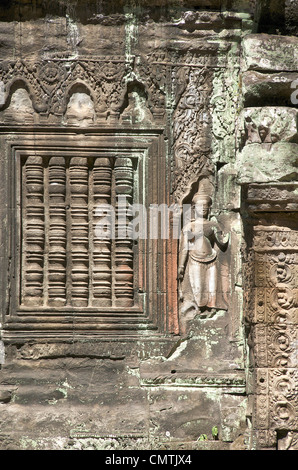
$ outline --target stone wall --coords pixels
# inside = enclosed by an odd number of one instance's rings
[[[0,7],[1,252],[0,449],[205,449],[210,450],[297,449],[297,151],[297,41],[293,3],[242,1],[75,1],[31,2],[6,0]],[[195,211],[195,219],[184,219],[184,206]],[[155,230],[160,221],[166,221],[166,235]],[[174,220],[180,230],[176,237]]]

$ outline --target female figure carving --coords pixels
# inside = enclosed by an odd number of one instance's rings
[[[208,317],[217,310],[227,310],[228,276],[228,268],[227,261],[222,259],[222,255],[227,249],[229,242],[229,234],[224,235],[217,221],[210,221],[208,216],[212,202],[211,198],[207,195],[198,193],[193,197],[192,204],[194,216],[188,224],[183,228],[180,242],[178,275],[180,284],[180,300],[182,303],[181,314],[191,311],[197,313],[207,312]]]

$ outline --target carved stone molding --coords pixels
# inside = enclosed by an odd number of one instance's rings
[[[148,105],[155,120],[163,120],[165,110],[164,87],[155,76],[158,67],[155,63],[150,64],[150,58],[145,61],[141,58],[137,61],[138,65],[134,69],[134,58],[126,59],[121,56],[108,56],[110,57],[70,59],[51,59],[35,62],[30,60],[2,61],[0,65],[0,73],[5,89],[5,102],[2,106],[2,110],[6,109],[12,94],[18,86],[25,87],[28,91],[35,110],[39,115],[40,124],[61,122],[61,117],[66,114],[68,102],[72,94],[79,89],[88,93],[92,101],[96,115],[95,123],[101,120],[111,122],[117,121],[125,105],[128,83],[138,80],[144,85],[147,93]],[[158,73],[165,78],[163,69]]]

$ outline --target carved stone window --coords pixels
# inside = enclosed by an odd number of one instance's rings
[[[127,237],[127,230],[123,230],[123,239],[113,240],[112,214],[108,213],[110,207],[115,206],[122,193],[132,204],[134,189],[134,176],[133,159],[126,157],[105,158],[101,157],[54,157],[30,156],[22,157],[21,165],[22,179],[22,233],[21,306],[34,308],[56,306],[87,307],[91,306],[104,307],[134,306],[134,271],[133,240]],[[96,228],[99,210],[101,216],[105,215],[111,226],[106,228],[108,233],[96,236]],[[115,225],[119,228],[120,213]],[[126,206],[121,209],[126,211]]]
[[[48,133],[27,134],[19,133],[13,142],[3,142],[11,156],[10,170],[14,183],[9,190],[14,201],[11,214],[16,224],[11,223],[11,246],[15,254],[11,267],[11,277],[15,279],[11,286],[14,302],[9,306],[6,336],[13,337],[13,331],[22,330],[26,336],[39,337],[66,335],[87,331],[93,335],[112,333],[123,334],[144,329],[154,332],[170,332],[173,319],[168,313],[170,308],[163,309],[163,318],[157,315],[157,307],[165,297],[162,286],[165,281],[160,275],[157,260],[167,254],[166,241],[152,240],[146,234],[134,239],[130,231],[135,215],[133,207],[144,207],[146,212],[137,218],[139,225],[146,224],[151,204],[160,204],[165,202],[162,191],[156,191],[155,186],[166,176],[165,159],[161,158],[162,146],[162,131],[156,131],[131,133],[126,131],[120,137],[92,129],[92,132],[66,131],[62,134]]]

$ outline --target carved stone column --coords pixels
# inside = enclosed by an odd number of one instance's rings
[[[250,358],[249,374],[252,380],[248,391],[251,401],[250,413],[252,425],[251,448],[297,449],[298,438],[297,419],[297,308],[298,228],[297,167],[298,148],[297,143],[297,111],[293,92],[297,75],[297,56],[294,51],[297,40],[289,36],[252,34],[245,36],[242,43],[244,64],[241,77],[244,109],[239,115],[241,136],[237,161],[237,169],[244,199],[243,221],[245,230],[247,260],[243,270],[245,285],[245,314],[249,344]]]
[[[257,185],[248,185],[246,200],[250,221],[247,227],[248,255],[248,266],[246,282],[246,321],[249,326],[250,362],[251,382],[253,444],[257,449],[266,448],[276,448],[280,440],[290,433],[297,431],[297,411],[298,407],[297,392],[297,353],[298,261],[298,209],[297,184]]]

